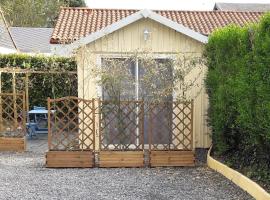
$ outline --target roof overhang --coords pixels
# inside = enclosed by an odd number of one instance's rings
[[[207,43],[208,41],[208,37],[191,29],[184,26],[171,20],[156,13],[150,10],[146,9],[144,9],[133,14],[104,28],[98,31],[80,39],[70,44],[62,45],[51,45],[55,47],[51,50],[56,54],[65,55],[69,55],[76,49],[84,45],[86,45],[105,36],[126,26],[143,18],[148,18],[160,23],[175,30],[176,31],[196,40],[202,43]]]

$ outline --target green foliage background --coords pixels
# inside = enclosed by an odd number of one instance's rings
[[[214,152],[219,155],[226,157],[227,162],[243,170],[247,175],[256,177],[259,180],[263,180],[266,185],[270,186],[270,14],[266,14],[261,20],[259,24],[252,24],[242,28],[233,25],[216,31],[210,36],[208,44],[206,46],[205,54],[209,70],[206,80],[207,90],[209,97],[210,105],[209,112],[209,123],[212,128],[212,132]]]
[[[68,7],[81,7],[86,6],[84,0],[1,0],[0,5],[8,22],[9,22],[11,26],[36,27],[53,27],[56,21],[61,6]]]
[[[66,96],[77,96],[77,75],[73,74],[69,75],[65,73],[58,74],[32,74],[29,78],[29,95],[30,107],[31,109],[34,105],[38,106],[47,106],[47,97],[56,98]],[[57,71],[61,72],[70,71],[77,71],[77,66],[75,60],[72,58],[54,57],[32,56],[20,54],[16,54],[12,55],[0,55],[0,67],[2,68],[7,67],[12,68],[12,67],[42,71]],[[12,73],[2,73],[2,92],[12,92]],[[25,87],[24,74],[16,74],[16,87],[17,91],[24,91]]]

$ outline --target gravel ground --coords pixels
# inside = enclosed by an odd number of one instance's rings
[[[152,168],[116,169],[118,168],[106,169],[97,168],[89,169],[48,169],[44,168],[44,151],[47,147],[45,138],[38,140],[32,140],[30,143],[30,149],[25,153],[0,153],[0,199],[91,199],[123,199],[127,200],[140,199],[158,200],[173,199],[211,200],[218,199],[218,200],[225,199],[231,200],[236,199],[242,200],[247,199],[252,199],[250,196],[219,174],[200,164],[199,167],[191,168]]]

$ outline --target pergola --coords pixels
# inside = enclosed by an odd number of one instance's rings
[[[77,71],[54,71],[52,70],[48,71],[36,70],[28,69],[24,69],[17,67],[3,67],[5,68],[0,68],[0,93],[2,93],[2,74],[5,73],[12,74],[12,90],[13,98],[16,99],[16,75],[19,74],[25,74],[24,80],[25,84],[24,92],[25,94],[25,98],[26,110],[27,114],[29,110],[29,76],[32,74],[55,74],[77,74]]]

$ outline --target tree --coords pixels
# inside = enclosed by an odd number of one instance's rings
[[[86,6],[85,1],[83,0],[65,0],[65,3],[70,7],[82,7]]]
[[[53,27],[56,21],[61,6],[75,6],[73,7],[81,6],[85,6],[84,0],[1,0],[0,5],[8,22],[9,22],[11,26],[35,27]]]

